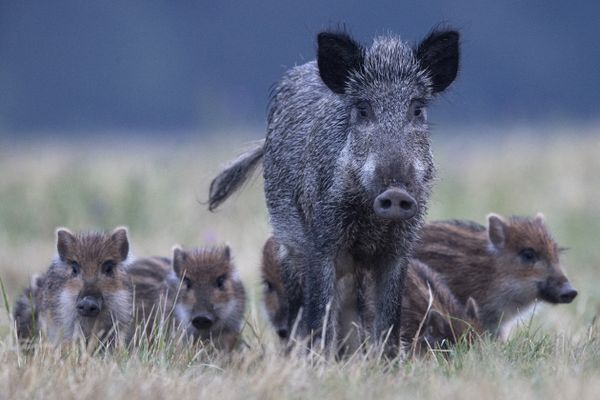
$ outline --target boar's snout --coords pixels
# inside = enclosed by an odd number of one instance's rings
[[[77,302],[76,307],[79,314],[84,317],[96,317],[100,312],[102,308],[102,303],[101,299],[93,296],[85,296]]]
[[[399,188],[391,188],[386,190],[375,198],[374,205],[373,205],[375,214],[382,219],[397,220],[407,220],[415,216],[418,210],[417,204],[413,197],[411,196],[405,191]]]
[[[208,329],[212,326],[214,321],[212,316],[208,314],[204,313],[200,313],[202,314],[197,314],[192,320],[192,324],[196,329],[201,330]]]
[[[562,286],[562,287],[559,292],[558,301],[560,303],[568,303],[572,302],[577,295],[578,293],[576,289],[568,282]]]

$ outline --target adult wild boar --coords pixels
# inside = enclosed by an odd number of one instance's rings
[[[426,108],[436,95],[445,90],[456,77],[459,61],[459,33],[453,30],[433,30],[419,45],[413,46],[392,35],[376,38],[370,48],[364,48],[346,33],[325,31],[318,34],[317,60],[292,68],[275,87],[269,112],[266,140],[240,157],[222,171],[211,183],[209,209],[213,210],[243,183],[263,159],[265,195],[282,268],[283,278],[290,301],[290,327],[302,306],[298,333],[318,339],[325,330],[327,342],[334,338],[335,313],[327,313],[328,305],[335,301],[336,280],[347,274],[355,275],[356,268],[372,269],[377,295],[374,334],[379,339],[388,334],[388,343],[395,347],[399,342],[398,309],[401,303],[403,277],[411,249],[425,212],[435,171],[430,146]]]

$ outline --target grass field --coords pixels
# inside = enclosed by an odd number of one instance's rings
[[[570,248],[563,258],[566,270],[580,294],[571,306],[541,307],[536,316],[521,327],[506,345],[484,340],[471,349],[457,348],[452,358],[433,357],[388,365],[374,356],[358,356],[343,362],[302,357],[280,357],[275,339],[265,323],[258,304],[260,288],[258,269],[260,248],[269,233],[260,176],[215,213],[209,213],[204,205],[209,181],[222,164],[243,150],[250,139],[234,138],[227,140],[119,138],[115,135],[93,140],[17,141],[0,138],[0,274],[10,302],[32,273],[44,270],[54,253],[54,229],[63,225],[75,230],[128,225],[134,255],[167,255],[174,243],[190,246],[229,241],[251,299],[243,335],[250,348],[231,356],[215,355],[198,348],[183,349],[167,345],[163,348],[91,356],[75,350],[64,355],[46,347],[28,356],[18,351],[7,310],[0,310],[0,399],[59,398],[172,398],[265,399],[338,397],[343,398],[424,398],[428,399],[547,398],[575,399],[598,398],[600,390],[600,334],[595,320],[600,308],[600,271],[600,126],[575,134],[557,129],[514,129],[501,136],[469,134],[434,136],[434,148],[439,172],[428,218],[470,218],[484,223],[487,212],[530,215],[542,210],[559,243]]]

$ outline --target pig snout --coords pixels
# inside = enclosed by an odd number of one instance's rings
[[[540,293],[542,299],[551,303],[558,304],[571,303],[578,293],[576,289],[567,281],[561,284],[557,285],[554,282],[550,281],[541,288]]]
[[[199,330],[210,329],[214,322],[214,320],[212,316],[206,313],[200,313],[193,317],[192,321],[191,321],[193,326],[197,329]]]
[[[281,327],[277,329],[277,333],[280,339],[284,340],[288,338],[289,334],[287,327]]]
[[[569,303],[573,301],[574,300],[578,293],[576,289],[568,282],[563,285],[559,291],[558,296],[558,302],[561,303]]]
[[[102,308],[102,303],[101,299],[93,296],[85,296],[77,302],[76,307],[79,314],[84,317],[96,317],[100,312]]]
[[[403,220],[407,220],[415,216],[418,210],[418,206],[414,198],[407,193],[406,191],[399,188],[391,188],[378,195],[375,199],[373,207],[375,213],[379,218],[398,221]]]

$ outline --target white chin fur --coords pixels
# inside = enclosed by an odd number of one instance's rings
[[[180,304],[177,304],[175,308],[175,314],[177,318],[179,326],[184,329],[187,329],[190,324],[190,313],[188,309],[184,306]]]

